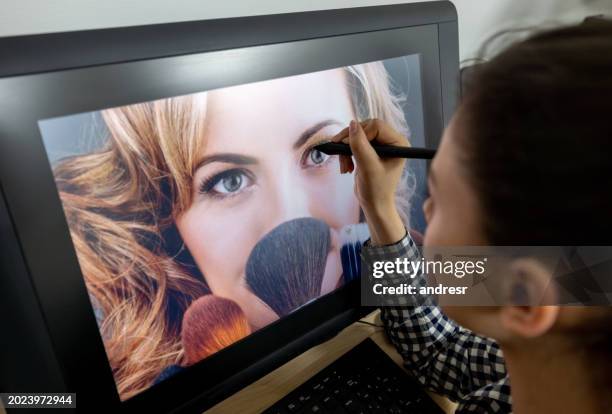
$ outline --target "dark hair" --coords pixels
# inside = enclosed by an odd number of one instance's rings
[[[594,20],[577,26],[560,29],[536,35],[511,47],[475,71],[469,81],[466,95],[458,112],[463,162],[483,208],[484,231],[491,245],[610,245],[612,238],[612,80],[612,21]],[[590,378],[595,388],[606,392],[612,379],[612,307],[588,308],[588,317],[573,326],[563,328],[577,349],[585,351],[576,353],[599,361]],[[609,412],[612,402],[611,398],[601,398],[602,412]]]
[[[612,194],[610,181],[612,177],[612,21],[592,20],[579,25],[538,34],[509,48],[475,71],[469,82],[459,113],[462,132],[460,138],[470,181],[475,187],[484,211],[484,231],[492,245],[607,245],[612,238]]]

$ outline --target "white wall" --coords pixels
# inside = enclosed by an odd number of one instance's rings
[[[612,0],[450,0],[456,5],[459,17],[461,60],[477,57],[482,44],[492,36],[504,30],[513,28],[526,27],[541,29],[554,25],[578,23],[588,16],[603,14],[612,17]],[[512,36],[508,36],[506,40],[511,40]]]
[[[365,6],[423,1],[418,0],[221,0],[0,0],[0,37],[28,34],[147,24],[251,15]],[[459,15],[461,59],[473,58],[484,40],[500,30],[523,25],[536,26],[543,22],[577,22],[585,16],[600,13],[612,14],[612,0],[452,0],[457,7]]]

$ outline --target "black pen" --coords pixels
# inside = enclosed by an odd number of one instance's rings
[[[436,150],[424,148],[404,147],[372,144],[372,146],[380,157],[389,158],[402,158],[425,159],[431,159],[435,156]],[[327,142],[315,146],[312,148],[328,155],[346,155],[351,156],[352,152],[349,144],[341,143]]]

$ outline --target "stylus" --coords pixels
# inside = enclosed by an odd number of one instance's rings
[[[403,158],[426,159],[431,159],[435,156],[436,150],[424,148],[402,147],[372,144],[373,147],[378,155],[385,158]],[[312,148],[328,155],[353,155],[349,144],[341,143],[327,142],[318,145]]]

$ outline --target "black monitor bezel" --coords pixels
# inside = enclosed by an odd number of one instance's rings
[[[428,145],[434,147],[454,108],[457,94],[458,54],[456,12],[449,2],[426,3],[232,19],[13,38],[0,40],[0,55],[7,51],[19,51],[17,59],[0,65],[0,124],[0,184],[60,367],[65,389],[77,392],[80,408],[167,411],[178,409],[203,409],[225,397],[231,391],[275,367],[366,312],[360,308],[357,283],[347,286],[313,303],[169,380],[153,387],[130,400],[120,403],[69,233],[62,207],[38,129],[37,120],[201,91],[215,88],[417,53],[421,55],[423,71],[423,90],[432,92],[424,94],[425,129]],[[162,35],[174,42],[161,40],[157,51],[149,42]],[[197,43],[198,36],[216,37],[220,42]],[[104,48],[104,44],[116,44],[121,39],[120,51]],[[100,48],[91,49],[88,42],[96,42]],[[217,375],[215,379],[206,378],[211,370]]]

